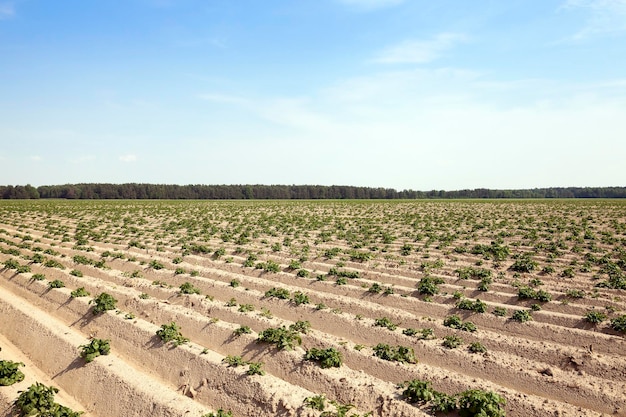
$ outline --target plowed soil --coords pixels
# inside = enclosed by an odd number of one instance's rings
[[[322,413],[307,406],[307,399],[323,395],[329,415],[341,416],[337,406],[353,406],[346,416],[430,416],[430,403],[408,403],[399,384],[416,379],[430,382],[433,389],[453,396],[474,389],[494,392],[506,399],[506,416],[626,416],[626,337],[619,320],[626,322],[626,203],[615,201],[322,201],[318,202],[110,201],[48,201],[0,201],[0,359],[24,362],[25,381],[0,389],[0,416],[15,415],[11,405],[19,393],[37,381],[60,388],[56,401],[88,416],[201,416],[227,409],[235,416],[318,416]],[[288,350],[257,340],[264,330],[304,323],[310,324]],[[334,348],[342,357],[341,367],[322,368],[318,362],[304,359],[311,348]],[[111,353],[86,364],[79,348],[93,338],[110,339]],[[416,363],[386,360],[375,355],[381,345],[406,347],[414,352]],[[159,339],[157,330],[174,321],[187,341],[179,345]],[[105,292],[117,301],[113,309],[94,315],[94,297]],[[445,325],[453,315],[476,326],[473,332]],[[240,356],[241,366],[228,365],[227,360]],[[454,337],[461,343],[457,348],[444,345]],[[259,363],[265,374],[248,374]],[[527,321],[516,319],[518,311],[527,313]],[[71,296],[80,287],[90,295]],[[50,284],[57,280],[64,284],[58,289]]]

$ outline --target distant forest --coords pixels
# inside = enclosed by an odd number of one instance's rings
[[[205,199],[209,200],[242,199],[257,199],[261,200],[278,199],[461,199],[468,198],[472,199],[577,198],[626,198],[626,187],[559,187],[511,190],[480,189],[449,191],[440,190],[424,191],[403,190],[398,192],[396,189],[346,186],[296,185],[181,185],[128,183],[124,184],[87,183],[41,186],[36,188],[30,185],[20,186],[0,186],[0,199],[48,199],[52,198],[69,199]]]

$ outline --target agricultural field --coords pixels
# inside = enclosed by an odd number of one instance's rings
[[[626,202],[615,200],[447,201],[4,201],[0,206],[0,416],[28,415],[31,398],[44,398],[56,416],[168,416],[321,416],[325,417],[402,416],[626,416]]]

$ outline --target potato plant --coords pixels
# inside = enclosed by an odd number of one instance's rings
[[[0,360],[0,386],[9,386],[22,381],[25,377],[24,373],[18,368],[23,367],[26,365],[20,362],[15,362],[8,360]]]
[[[173,342],[174,345],[178,346],[189,342],[189,339],[183,336],[178,325],[174,322],[170,322],[169,324],[163,324],[160,329],[156,331],[156,335],[160,338],[163,343]]]
[[[291,328],[287,328],[284,326],[276,328],[268,328],[260,332],[257,339],[258,341],[275,345],[278,350],[293,350],[296,346],[301,344],[302,340],[299,332]]]
[[[105,292],[103,292],[89,302],[95,304],[92,311],[94,315],[101,314],[109,310],[114,310],[116,307],[117,300],[109,294]]]
[[[417,360],[415,356],[414,351],[412,348],[399,345],[395,346],[391,346],[387,344],[380,343],[373,347],[374,352],[374,356],[389,361],[412,364],[417,363]]]
[[[54,397],[58,390],[56,387],[49,387],[37,382],[24,391],[21,392],[13,404],[13,409],[18,417],[38,416],[45,417],[78,417],[84,412],[76,412],[55,402]]]
[[[101,339],[93,338],[88,344],[79,346],[81,350],[81,357],[83,357],[87,363],[91,362],[97,357],[101,355],[108,355],[110,352],[110,340],[105,339]]]
[[[320,349],[316,348],[312,348],[307,350],[304,357],[305,360],[318,362],[322,368],[340,367],[343,361],[341,352],[334,348]]]

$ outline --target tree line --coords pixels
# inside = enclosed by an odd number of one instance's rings
[[[354,186],[290,185],[199,185],[150,184],[142,183],[110,184],[105,183],[84,183],[80,184],[50,185],[34,187],[29,184],[0,186],[0,199],[47,199],[51,198],[68,199],[196,199],[219,200],[231,199],[235,200],[250,199],[268,200],[273,199],[446,199],[475,199],[580,198],[626,198],[626,187],[559,187],[503,190],[493,189],[468,189],[452,191],[438,190],[425,191],[405,190],[399,191],[389,188],[359,187]]]

